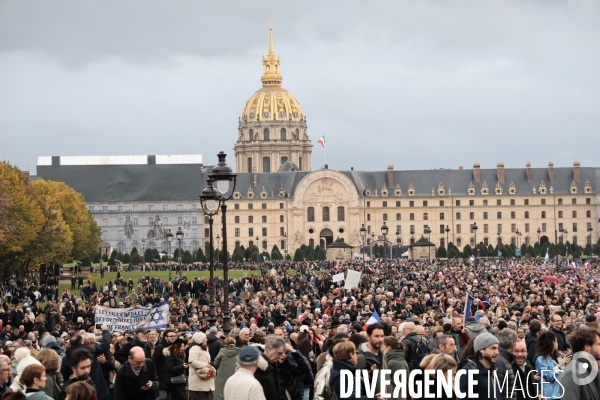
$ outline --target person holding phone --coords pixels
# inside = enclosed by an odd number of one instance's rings
[[[131,348],[127,361],[117,370],[114,386],[114,400],[155,400],[157,396],[159,383],[158,378],[154,364],[151,360],[146,358],[144,350],[141,347],[135,346]]]

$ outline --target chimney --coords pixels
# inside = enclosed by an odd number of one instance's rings
[[[575,182],[579,182],[580,180],[580,162],[577,162],[577,161],[573,163],[573,179]]]
[[[459,170],[463,171],[461,170],[463,170],[463,166],[459,166],[458,169]]]
[[[527,179],[530,183],[532,181],[531,172],[531,163],[529,162],[527,162],[526,167],[526,173]]]
[[[549,181],[552,182],[554,181],[554,167],[553,162],[549,162],[548,165],[548,173]]]
[[[473,165],[473,178],[475,182],[480,182],[480,165],[481,164],[477,163]]]
[[[505,180],[504,165],[503,163],[498,163],[497,166],[497,176],[498,182],[503,183],[504,183]]]
[[[389,165],[387,168],[388,186],[389,188],[393,188],[394,186],[394,169],[393,165]]]
[[[253,167],[252,170],[252,178],[253,186],[257,186],[257,178],[256,167]]]

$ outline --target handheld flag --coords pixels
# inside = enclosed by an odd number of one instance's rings
[[[502,252],[500,251],[498,251],[498,257],[502,257]]]
[[[589,268],[589,262],[590,261],[586,260],[583,265],[583,268]]]
[[[463,314],[464,312],[464,325],[468,325],[468,319],[471,315],[471,310],[474,300],[474,298],[469,294],[467,294]]]
[[[317,143],[321,144],[321,145],[324,149],[325,145],[325,139],[323,135],[322,138],[318,139],[317,142]]]
[[[472,262],[475,261],[475,258],[473,254],[469,259],[471,263]]]
[[[142,326],[145,326],[148,330],[159,329],[163,329],[168,327],[170,322],[169,319],[169,301],[158,303],[152,306]]]
[[[438,276],[440,280],[444,280],[444,276],[441,271],[439,273],[438,271]]]
[[[544,261],[543,265],[545,266],[549,260],[549,255],[548,250],[547,250],[544,260]]]
[[[507,269],[506,274],[508,279],[512,279],[512,277],[509,271]]]
[[[371,316],[364,325],[362,329],[366,330],[368,326],[369,325],[376,323],[381,322],[380,318],[376,310],[374,310],[372,315]]]
[[[571,263],[572,267],[576,269],[580,268],[579,267],[578,262],[574,260]]]
[[[594,278],[591,276],[590,275],[589,282],[594,282]]]

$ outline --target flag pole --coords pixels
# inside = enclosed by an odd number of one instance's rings
[[[324,154],[324,167],[326,167],[327,166],[326,161],[326,148],[327,147],[323,146]],[[324,135],[323,138],[324,140]]]

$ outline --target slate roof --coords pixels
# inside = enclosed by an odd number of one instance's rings
[[[205,186],[208,175],[199,164],[186,164],[182,165],[102,165],[80,166],[37,166],[37,176],[31,179],[45,179],[65,182],[83,195],[87,202],[166,201],[187,201],[196,200]],[[480,195],[481,186],[486,182],[491,196],[495,196],[494,189],[497,182],[497,169],[481,169],[481,182],[474,182],[472,169],[456,170],[432,170],[393,171],[394,184],[400,184],[403,198],[407,196],[408,186],[412,183],[416,192],[415,197],[430,197],[432,187],[437,195],[438,184],[442,182],[446,191],[451,187],[453,196],[466,196],[469,185],[473,181],[476,196]],[[554,167],[554,181],[550,183],[547,168],[531,168],[532,180],[528,182],[525,169],[505,169],[505,178],[503,196],[508,196],[509,183],[514,182],[518,195],[532,194],[532,186],[538,187],[543,179],[550,195],[551,185],[555,194],[568,194],[573,178],[573,167],[562,168]],[[310,171],[288,171],[282,172],[256,174],[256,185],[253,184],[253,173],[238,173],[237,183],[243,200],[247,198],[247,191],[249,187],[253,188],[255,199],[259,199],[260,190],[264,187],[268,194],[268,199],[277,198],[281,184],[292,198],[299,183]],[[375,188],[380,192],[384,184],[388,187],[389,197],[393,197],[394,188],[388,185],[388,171],[339,171],[353,182],[360,196],[364,188],[368,185],[373,197]],[[577,183],[578,193],[582,193],[586,181],[591,182],[593,194],[600,183],[600,168],[581,167],[581,180]]]

